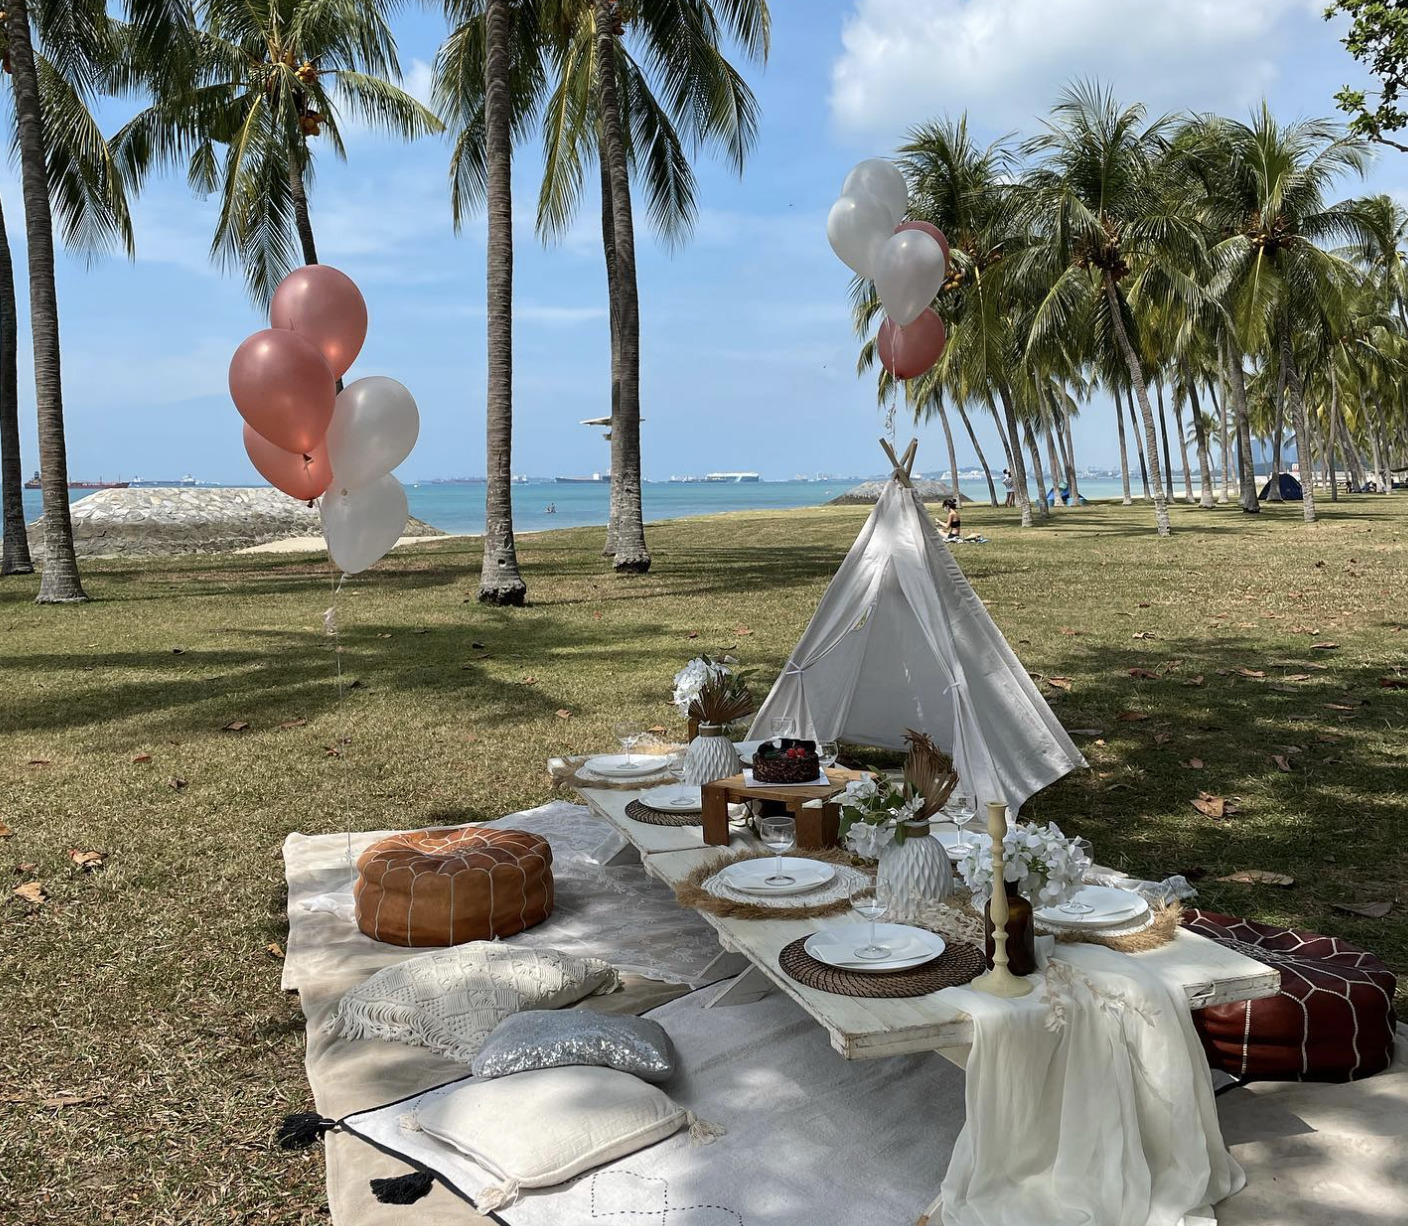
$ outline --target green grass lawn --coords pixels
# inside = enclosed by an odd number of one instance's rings
[[[269,1146],[280,1117],[308,1106],[298,1005],[280,992],[276,948],[285,935],[280,845],[284,835],[488,818],[548,799],[547,755],[607,747],[611,722],[628,714],[679,726],[666,700],[673,671],[692,653],[727,646],[772,679],[862,522],[864,509],[822,509],[680,521],[651,528],[655,570],[640,579],[613,578],[599,557],[600,529],[561,531],[520,541],[532,607],[506,612],[477,605],[478,545],[461,539],[403,551],[348,583],[337,600],[347,697],[339,703],[334,642],[323,630],[332,590],[327,568],[308,558],[272,555],[89,564],[87,606],[37,608],[33,579],[0,581],[0,854],[13,871],[3,899],[4,958],[0,968],[0,1221],[20,1223],[289,1223],[325,1220],[319,1150],[287,1155]],[[1092,767],[1037,796],[1026,812],[1090,837],[1101,860],[1141,874],[1196,876],[1203,906],[1347,936],[1408,973],[1408,900],[1404,900],[1408,692],[1380,684],[1404,668],[1408,545],[1402,498],[1359,497],[1323,506],[1323,523],[1304,527],[1298,503],[1263,512],[1174,510],[1175,536],[1156,540],[1147,508],[1060,511],[1049,528],[1020,531],[1009,512],[965,508],[965,526],[992,539],[956,555],[1022,659],[1046,691],[1087,755]],[[1219,882],[1248,868],[1290,874],[1292,887]],[[1193,808],[1200,790],[1231,801],[1236,813],[1217,820]],[[1387,918],[1356,918],[1333,905],[1392,902]],[[72,867],[69,850],[100,850],[107,866],[93,873]],[[33,907],[9,890],[37,879],[48,900]]]

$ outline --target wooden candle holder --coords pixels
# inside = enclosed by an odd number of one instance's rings
[[[839,836],[840,806],[830,800],[850,782],[867,777],[867,773],[834,766],[825,770],[828,783],[809,786],[746,785],[743,773],[704,785],[702,793],[703,842],[707,845],[725,846],[730,842],[729,804],[753,801],[771,802],[784,809],[796,822],[796,849],[801,850],[821,850],[835,846]],[[821,805],[806,808],[808,801],[823,800]]]

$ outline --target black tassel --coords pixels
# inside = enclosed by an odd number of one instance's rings
[[[429,1194],[434,1184],[434,1177],[427,1172],[417,1171],[402,1176],[373,1179],[370,1182],[371,1191],[378,1202],[385,1204],[413,1204]]]
[[[316,1143],[326,1133],[336,1126],[337,1121],[322,1116],[316,1112],[291,1113],[285,1117],[278,1130],[277,1141],[279,1148],[286,1150],[296,1150],[306,1148]]]

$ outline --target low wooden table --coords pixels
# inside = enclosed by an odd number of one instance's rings
[[[823,771],[829,782],[812,786],[755,784],[747,784],[743,773],[709,783],[703,787],[703,842],[712,846],[726,846],[730,841],[728,805],[756,800],[774,802],[784,807],[796,822],[796,847],[800,850],[818,850],[836,845],[839,827],[840,808],[830,800],[851,781],[867,777],[869,773],[834,766]]]

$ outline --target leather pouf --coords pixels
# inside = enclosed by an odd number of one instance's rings
[[[476,827],[447,830],[423,830],[396,834],[371,845],[358,860],[358,879],[354,890],[356,918],[360,931],[378,941],[406,947],[442,947],[512,935],[545,921],[553,910],[552,852],[546,839],[513,829]]]
[[[1183,926],[1279,971],[1282,985],[1277,996],[1195,1010],[1192,1016],[1212,1066],[1242,1079],[1344,1082],[1369,1076],[1387,1068],[1393,1060],[1395,1020],[1393,1003],[1397,979],[1377,957],[1337,938],[1191,909],[1184,912]]]

